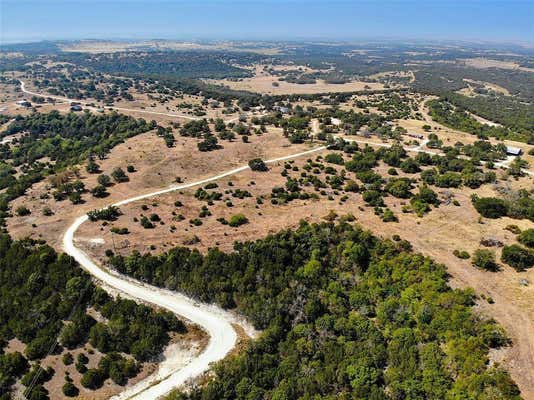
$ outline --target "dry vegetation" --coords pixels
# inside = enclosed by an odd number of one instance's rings
[[[209,82],[222,85],[237,90],[243,90],[274,95],[287,94],[307,94],[337,92],[350,92],[368,90],[379,90],[384,89],[384,84],[376,82],[366,82],[355,80],[346,83],[334,84],[326,82],[325,80],[319,79],[314,83],[309,83],[303,84],[287,82],[279,79],[279,76],[273,75],[263,68],[266,66],[256,66],[254,69],[254,76],[250,78],[244,78],[237,80],[230,80],[226,79],[218,80],[209,80]],[[318,70],[302,67],[297,68],[291,65],[273,66],[272,69],[278,71],[284,71],[297,70],[300,72],[318,72]]]
[[[43,238],[52,246],[59,248],[63,232],[74,218],[83,213],[129,197],[171,185],[176,182],[176,177],[181,177],[185,183],[208,177],[221,171],[228,170],[247,163],[250,159],[258,157],[265,159],[279,157],[307,149],[309,145],[291,145],[281,134],[279,130],[273,130],[261,136],[253,136],[248,144],[238,141],[223,144],[224,148],[217,151],[204,153],[198,152],[195,139],[178,137],[174,147],[168,149],[161,138],[150,132],[137,136],[114,148],[107,158],[99,163],[102,171],[109,174],[116,166],[125,169],[127,165],[134,165],[136,172],[129,174],[129,182],[118,184],[111,188],[109,197],[102,199],[93,198],[90,194],[85,195],[86,203],[74,207],[68,200],[57,202],[52,198],[42,199],[43,195],[51,190],[50,181],[43,181],[33,186],[24,197],[18,199],[13,202],[14,209],[23,204],[31,210],[30,216],[10,218],[8,222],[8,230],[15,237],[24,237],[29,235],[36,238]],[[82,180],[88,189],[97,185],[97,174],[87,174],[82,166],[80,170]],[[48,207],[55,215],[43,216],[43,210]]]

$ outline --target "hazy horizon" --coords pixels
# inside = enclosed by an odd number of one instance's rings
[[[534,2],[528,1],[396,1],[336,1],[328,2],[315,0],[306,2],[301,0],[283,1],[206,1],[202,2],[159,0],[153,1],[52,0],[48,1],[27,0],[0,0],[1,26],[0,43],[28,42],[46,40],[146,40],[151,39],[174,40],[280,40],[287,41],[320,40],[340,41],[383,40],[455,41],[526,44],[534,44]]]

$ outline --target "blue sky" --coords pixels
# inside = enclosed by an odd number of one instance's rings
[[[367,38],[478,39],[493,41],[511,41],[534,42],[534,0],[517,1],[467,0],[460,1],[430,0],[346,1],[292,0],[288,1],[240,0],[183,1],[159,0],[0,0],[0,41],[6,42],[51,39],[110,38],[136,39],[143,38],[194,39],[363,39]]]

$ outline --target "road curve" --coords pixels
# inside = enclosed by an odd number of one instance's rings
[[[206,349],[197,357],[184,367],[173,372],[153,386],[147,387],[140,387],[138,392],[133,393],[130,387],[127,398],[144,399],[154,399],[162,396],[191,379],[207,371],[212,363],[222,359],[232,350],[236,343],[237,335],[231,324],[231,320],[227,314],[215,307],[201,304],[183,295],[142,283],[105,269],[75,245],[74,236],[79,227],[88,220],[87,215],[82,215],[71,224],[63,236],[63,250],[72,257],[89,273],[109,287],[141,301],[153,304],[166,309],[201,326],[210,335],[210,341]],[[171,186],[161,190],[126,199],[113,204],[118,206],[158,195],[205,184],[240,172],[249,169],[248,164],[208,178],[185,184]],[[306,155],[326,149],[325,145],[310,150],[266,161],[266,163],[273,163]]]

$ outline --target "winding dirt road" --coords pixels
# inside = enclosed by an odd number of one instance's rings
[[[194,300],[180,294],[142,283],[105,269],[76,246],[74,236],[79,227],[88,220],[87,214],[77,218],[67,230],[63,238],[63,250],[70,255],[88,272],[104,284],[104,288],[112,288],[141,301],[153,304],[166,309],[202,327],[211,336],[207,347],[202,353],[183,368],[176,370],[153,385],[140,384],[128,389],[115,399],[133,398],[138,399],[154,399],[162,396],[191,379],[207,371],[212,363],[222,359],[233,349],[237,340],[237,334],[231,323],[234,322],[228,314],[216,307],[198,303]],[[201,185],[235,174],[248,169],[246,165],[225,172],[209,178],[181,185],[174,185],[158,191],[140,195],[112,204],[118,206],[166,193]],[[273,163],[303,156],[326,149],[322,146],[310,150],[266,161],[266,163]]]

